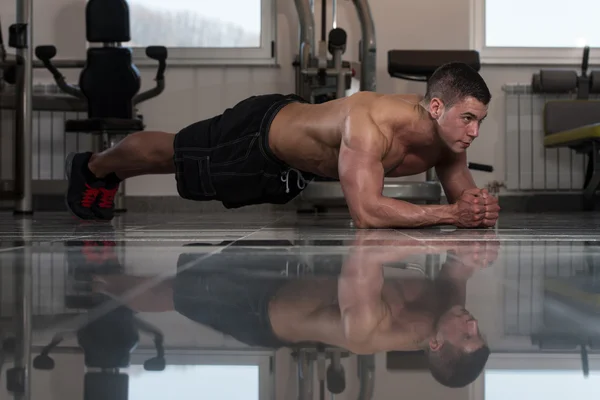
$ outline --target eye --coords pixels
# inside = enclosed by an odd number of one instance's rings
[[[463,117],[464,122],[467,123],[472,121],[472,117],[468,116],[464,116],[466,117]]]

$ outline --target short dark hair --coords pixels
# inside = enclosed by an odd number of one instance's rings
[[[455,62],[443,65],[436,70],[427,82],[427,89],[425,99],[430,102],[433,98],[438,98],[442,100],[447,107],[451,107],[458,102],[468,97],[474,98],[485,105],[489,104],[491,98],[491,94],[487,85],[484,80],[478,72],[468,65],[464,63]]]
[[[483,370],[486,364],[490,354],[490,349],[485,345],[472,353],[468,353],[445,341],[439,350],[435,351],[428,349],[426,352],[429,370],[434,378],[441,384],[447,387],[454,388],[459,388],[464,387],[473,382],[480,374]]]

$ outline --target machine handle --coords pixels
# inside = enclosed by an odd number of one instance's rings
[[[166,60],[168,56],[167,48],[163,46],[150,46],[146,48],[146,56],[152,59],[157,60],[159,64],[156,77],[156,87],[150,89],[135,96],[132,103],[135,105],[159,95],[164,91],[165,85],[164,73],[166,69]]]
[[[474,170],[482,171],[487,172],[493,172],[494,170],[493,166],[484,164],[475,163],[469,162],[468,164],[468,168]]]
[[[590,46],[585,46],[584,49],[582,63],[582,71],[581,76],[583,77],[587,77],[587,73],[589,65]]]
[[[52,74],[56,83],[62,91],[75,97],[85,101],[86,99],[81,90],[67,83],[64,77],[54,65],[52,64],[51,59],[55,57],[57,53],[56,47],[52,45],[44,45],[35,47],[35,54],[36,56]]]
[[[336,28],[329,31],[328,44],[328,51],[332,54],[337,50],[341,50],[342,53],[344,53],[346,49],[347,39],[347,35],[344,29],[340,28]]]

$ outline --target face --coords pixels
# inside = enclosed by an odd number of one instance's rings
[[[448,108],[446,108],[443,102],[437,98],[432,99],[429,106],[430,112],[433,117],[437,122],[439,136],[450,149],[457,153],[464,152],[470,145],[473,140],[478,137],[481,123],[487,117],[487,106],[472,97],[468,97]]]
[[[455,306],[448,310],[440,319],[438,323],[438,330],[435,338],[430,341],[430,346],[432,350],[439,349],[446,341],[468,353],[472,353],[486,344],[481,335],[479,329],[477,320],[462,306]]]

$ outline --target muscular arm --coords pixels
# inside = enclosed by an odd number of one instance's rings
[[[382,194],[385,174],[382,162],[388,146],[387,140],[373,121],[367,110],[355,110],[347,119],[342,140],[339,157],[338,167],[341,185],[352,217],[357,227],[362,228],[388,228],[419,227],[443,224],[454,224],[456,219],[452,211],[452,206],[446,205],[418,205],[394,199],[384,197]]]
[[[384,280],[382,266],[374,263],[368,253],[370,250],[363,248],[356,248],[349,256],[343,266],[338,282],[338,299],[345,338],[348,342],[348,346],[355,352],[362,348],[370,345],[369,340],[388,314],[388,309],[382,298],[382,291]]]
[[[478,188],[477,187],[467,166],[466,152],[456,154],[446,154],[436,167],[436,173],[444,190],[449,203],[454,204],[465,190]]]

